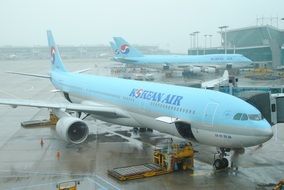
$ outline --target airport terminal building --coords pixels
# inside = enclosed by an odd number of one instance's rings
[[[206,51],[206,54],[221,53],[225,53],[225,41],[226,45],[227,53],[235,53],[242,54],[261,66],[266,66],[272,68],[277,68],[284,65],[284,31],[270,25],[264,25],[260,26],[254,26],[236,29],[226,31],[226,35],[223,31],[222,36],[222,47],[214,48],[206,48],[205,51],[199,49],[199,53],[198,50],[193,48],[188,50],[188,54],[194,55],[198,54],[202,54]]]

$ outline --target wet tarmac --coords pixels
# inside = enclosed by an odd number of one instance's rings
[[[1,131],[0,136],[0,189],[55,189],[58,182],[78,178],[81,182],[78,189],[137,189],[141,190],[160,189],[271,189],[274,184],[284,177],[284,125],[273,126],[275,136],[261,147],[253,147],[246,149],[245,153],[238,156],[238,170],[230,169],[216,172],[211,165],[217,148],[202,145],[194,144],[196,154],[194,170],[169,174],[161,176],[124,182],[119,182],[107,175],[107,170],[115,167],[141,164],[152,161],[152,155],[154,147],[166,144],[171,136],[157,132],[134,133],[132,128],[87,119],[91,133],[86,142],[80,145],[74,145],[68,144],[57,136],[53,130],[48,128],[40,129],[25,129],[20,126],[21,121],[48,118],[48,110],[43,109],[20,107],[14,109],[7,106],[0,106]],[[2,73],[6,71],[18,71],[32,73],[47,74],[50,66],[48,60],[41,60],[35,61],[28,60],[24,61],[1,61],[0,98],[23,98],[45,100],[64,101],[61,95],[50,91],[54,89],[48,80]],[[110,60],[65,60],[66,66],[71,70],[92,69],[91,73],[110,75],[109,68]],[[175,142],[179,142],[183,139],[173,138]],[[39,142],[43,139],[43,145]]]

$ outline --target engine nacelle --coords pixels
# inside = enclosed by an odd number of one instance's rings
[[[65,116],[65,117],[60,118],[56,125],[56,131],[58,135],[66,141],[69,142],[76,144],[79,144],[85,141],[87,138],[89,134],[89,129],[86,123],[82,120],[81,119],[69,116]]]
[[[195,73],[201,73],[202,70],[201,67],[190,67],[189,71],[190,69],[190,72]]]
[[[216,68],[212,67],[205,67],[204,70],[204,72],[209,73],[215,73],[216,72]]]

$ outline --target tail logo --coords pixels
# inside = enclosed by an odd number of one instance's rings
[[[51,61],[53,65],[55,61],[55,55],[56,51],[54,47],[51,47]]]
[[[128,54],[130,50],[129,51],[129,46],[126,44],[122,45],[120,48],[120,52],[123,54]]]
[[[115,55],[119,55],[119,53],[120,53],[118,49],[115,49]]]

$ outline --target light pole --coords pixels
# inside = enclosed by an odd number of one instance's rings
[[[198,35],[200,32],[199,31],[195,31],[194,33],[196,36],[196,47],[197,55],[199,55],[198,41]]]
[[[189,50],[190,49],[192,49],[192,38],[191,34],[189,34],[190,38]]]
[[[191,51],[194,47],[194,42],[193,44],[194,40],[194,33],[191,33],[190,36],[190,45],[191,49],[190,47]]]
[[[222,40],[223,28],[224,30],[224,50],[226,55],[227,53],[227,43],[226,45],[227,41],[227,34],[226,29],[229,27],[225,25],[223,26],[217,27],[222,31],[220,32],[221,36],[221,42],[222,44]]]
[[[212,35],[207,35],[209,36],[210,44],[210,48],[212,48]]]
[[[192,39],[192,48],[195,49],[196,48],[195,45],[196,44],[195,41],[196,43],[195,37],[195,33],[194,32],[191,34],[193,38]]]
[[[203,54],[205,55],[207,43],[207,36],[209,35],[205,34],[204,37],[204,50]]]
[[[220,38],[221,42],[220,40],[221,47],[223,47],[223,42],[222,38],[223,28],[222,27],[218,27],[220,30]]]

